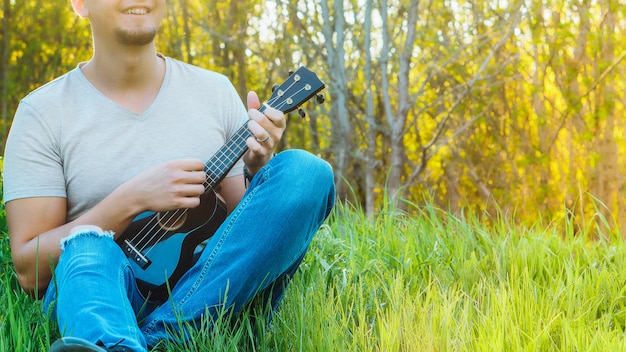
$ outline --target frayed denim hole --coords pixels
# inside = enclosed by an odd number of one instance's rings
[[[93,236],[96,237],[105,237],[114,238],[114,232],[112,231],[107,231],[100,233],[96,231],[85,231],[83,232],[78,232],[63,238],[60,241],[60,250],[64,252],[66,246],[68,242],[76,238],[81,237]]]

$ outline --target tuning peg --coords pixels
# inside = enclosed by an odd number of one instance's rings
[[[280,86],[278,84],[274,84],[271,89],[272,93],[273,92]]]
[[[320,94],[316,95],[316,102],[319,104],[323,104],[325,101],[325,96],[323,94]]]
[[[289,70],[288,72],[288,76],[290,76],[295,72],[293,70]]]
[[[302,108],[298,108],[298,116],[299,114],[300,118],[304,118],[306,117],[306,113]]]

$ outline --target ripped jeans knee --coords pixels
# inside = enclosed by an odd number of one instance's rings
[[[60,240],[60,250],[64,251],[67,243],[72,240],[78,237],[87,236],[105,237],[114,238],[114,232],[110,231],[103,231],[100,227],[93,225],[80,225],[71,229],[69,235],[65,237]]]

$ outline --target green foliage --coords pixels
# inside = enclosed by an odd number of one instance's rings
[[[40,301],[35,302],[30,298],[20,289],[12,267],[6,263],[2,263],[2,273],[0,283],[0,306],[2,309],[0,313],[0,350],[5,351],[47,351],[52,336],[58,336],[54,324],[47,319],[43,314],[42,305]],[[6,249],[5,243],[2,243],[3,253]]]
[[[258,317],[257,305],[250,305],[234,319],[226,311],[217,322],[206,321],[193,340],[183,345],[166,342],[157,347],[159,351],[499,351],[573,351],[624,350],[626,346],[623,337],[626,327],[626,246],[619,236],[606,241],[591,240],[564,219],[563,224],[537,225],[530,228],[518,226],[503,217],[491,219],[492,227],[474,216],[456,217],[433,206],[414,209],[418,216],[408,216],[390,209],[370,219],[359,210],[340,204],[326,225],[320,229],[299,272],[294,278],[280,308],[270,324]],[[40,302],[31,300],[19,289],[10,262],[2,261],[0,287],[0,350],[30,351],[45,350],[58,335],[56,327],[42,315]],[[2,237],[2,256],[8,257],[7,235]]]
[[[580,227],[594,220],[594,206],[586,192],[606,204],[605,217],[617,219],[609,224],[612,229],[623,225],[626,214],[620,177],[625,171],[624,82],[626,7],[618,0],[579,2],[573,0],[488,2],[466,1],[420,2],[410,66],[407,106],[400,106],[398,80],[401,56],[407,43],[407,0],[388,1],[389,33],[383,33],[381,2],[373,2],[371,43],[366,45],[366,0],[345,1],[341,15],[330,6],[329,18],[323,18],[321,2],[288,0],[256,1],[179,0],[165,2],[168,10],[157,41],[159,52],[228,75],[243,98],[250,89],[267,98],[271,86],[284,80],[287,71],[303,64],[317,72],[327,84],[325,106],[306,105],[307,117],[303,122],[289,123],[279,148],[304,148],[322,156],[339,168],[342,155],[349,155],[340,176],[350,182],[358,201],[373,209],[382,205],[385,185],[401,182],[403,197],[417,203],[425,192],[432,194],[434,203],[453,212],[465,210],[498,212],[492,203],[509,210],[516,209],[520,221],[534,222],[538,210],[544,217],[562,217],[564,203]],[[91,57],[91,42],[88,20],[77,18],[67,1],[28,1],[5,1],[0,11],[0,141],[4,141],[19,99],[35,88]],[[401,146],[392,146],[391,119],[401,111],[408,112]],[[331,66],[336,49],[342,49],[342,67]],[[366,116],[367,92],[372,93],[373,117]],[[388,65],[389,89],[383,87],[382,63]],[[398,179],[391,180],[389,167],[403,165]],[[403,160],[392,162],[390,154],[401,149]],[[371,72],[365,72],[367,53],[373,58]],[[383,37],[389,37],[388,52],[383,52]],[[345,88],[336,78],[346,76]],[[340,89],[346,98],[336,100]],[[338,123],[350,125],[345,132]],[[364,165],[375,165],[370,172]],[[342,36],[342,45],[334,48]]]
[[[52,1],[38,0],[34,1],[4,1],[4,5],[0,11],[0,44],[0,101],[2,106],[0,126],[0,145],[3,146],[14,113],[20,99],[34,89],[75,67],[79,62],[88,60],[91,53],[91,41],[88,21],[81,20],[75,15],[69,2],[56,0]]]

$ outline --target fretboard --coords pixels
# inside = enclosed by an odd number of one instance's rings
[[[211,189],[221,182],[227,174],[248,149],[246,142],[246,140],[253,135],[249,130],[246,123],[238,129],[234,135],[229,138],[226,142],[205,164],[204,170],[207,175],[207,178],[205,182],[205,189]],[[264,103],[259,110],[261,112],[265,111],[266,106]]]

